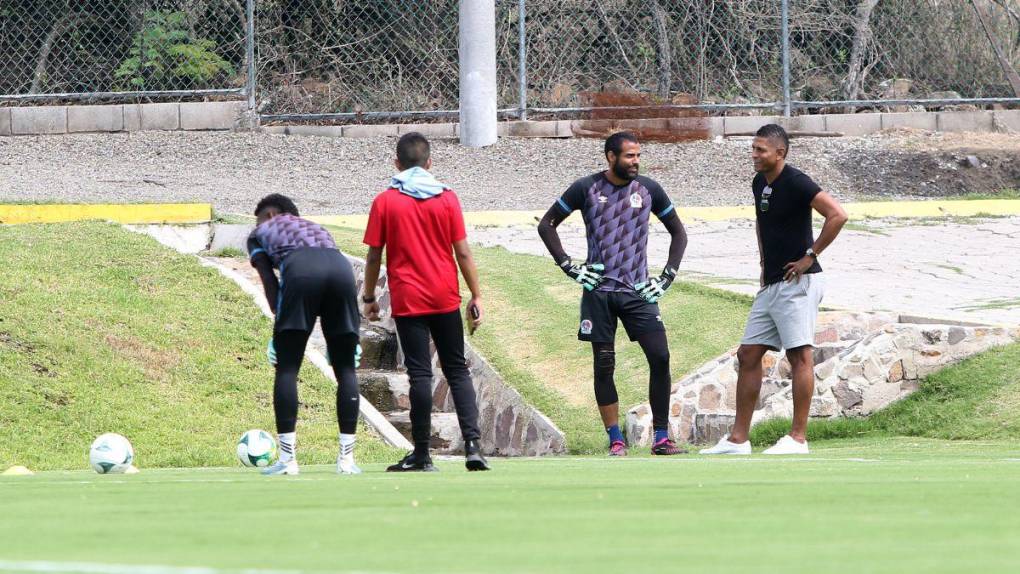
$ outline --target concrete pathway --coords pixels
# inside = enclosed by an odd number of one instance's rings
[[[1014,325],[1020,324],[1020,217],[866,221],[845,230],[822,258],[827,287],[824,307],[865,311],[884,311],[964,321]],[[686,278],[736,292],[754,294],[758,289],[758,256],[753,222],[749,220],[687,222],[690,244],[681,271]],[[518,253],[547,255],[533,224],[502,227],[474,227],[468,235],[473,243],[490,246],[500,245]],[[586,252],[584,232],[575,214],[560,229],[566,250],[577,258]],[[657,269],[665,263],[670,236],[656,224],[649,245],[650,266]],[[683,300],[674,294],[674,304]]]

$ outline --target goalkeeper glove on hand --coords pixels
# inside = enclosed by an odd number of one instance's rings
[[[656,303],[664,294],[674,280],[677,272],[667,267],[663,271],[659,277],[651,279],[647,282],[639,283],[635,285],[635,289],[642,298],[649,303]]]
[[[591,291],[600,285],[604,279],[603,275],[605,268],[603,264],[599,263],[591,264],[574,264],[569,258],[560,264],[560,268],[572,279],[583,286],[586,290]]]
[[[277,356],[273,339],[271,338],[268,343],[266,351],[268,361],[274,368],[277,364]]]
[[[357,343],[354,356],[354,369],[360,368],[360,363],[362,355],[362,348],[360,344]],[[325,353],[325,357],[329,365],[332,366],[332,361],[327,347],[327,349]]]

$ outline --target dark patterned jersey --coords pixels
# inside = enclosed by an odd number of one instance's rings
[[[253,258],[257,253],[263,252],[268,255],[274,267],[278,268],[285,257],[295,250],[307,247],[336,248],[335,242],[330,234],[320,225],[302,218],[288,214],[280,214],[256,227],[249,236],[247,243],[249,258]]]
[[[598,291],[632,291],[635,284],[647,281],[648,272],[647,253],[649,216],[654,213],[660,220],[674,211],[674,205],[659,184],[647,177],[639,176],[624,186],[615,186],[601,172],[580,179],[573,183],[556,203],[566,215],[580,209],[586,226],[588,250],[587,264],[602,263],[605,267],[605,279]]]

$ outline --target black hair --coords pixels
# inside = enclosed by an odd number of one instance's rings
[[[623,143],[624,142],[640,143],[636,135],[630,132],[622,131],[613,134],[605,140],[604,153],[607,157],[610,151],[619,156],[622,151]]]
[[[299,216],[298,209],[292,200],[288,197],[278,193],[274,193],[266,196],[261,199],[257,205],[254,212],[256,216],[264,209],[270,207],[276,207],[282,213],[287,213],[295,216]]]
[[[761,137],[769,139],[776,143],[782,143],[782,148],[789,150],[789,137],[784,128],[777,124],[766,124],[757,130],[756,137]]]
[[[415,167],[425,167],[430,157],[430,145],[427,139],[421,133],[415,132],[410,132],[398,138],[397,147],[397,159],[402,169],[409,169]]]

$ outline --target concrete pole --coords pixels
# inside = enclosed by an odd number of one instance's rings
[[[470,147],[483,147],[497,142],[497,101],[495,23],[495,0],[459,0],[460,117],[460,144]]]

